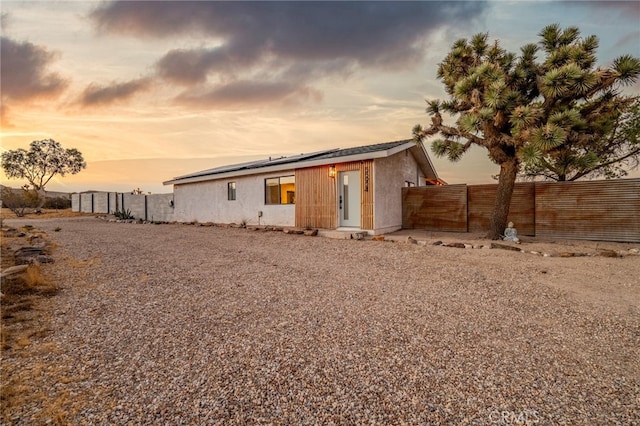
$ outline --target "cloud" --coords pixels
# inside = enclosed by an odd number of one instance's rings
[[[35,45],[29,42],[19,42],[3,36],[0,42],[0,60],[2,64],[2,71],[0,75],[0,84],[2,88],[2,96],[3,100],[9,99],[17,101],[25,101],[40,98],[49,98],[57,96],[68,86],[68,81],[55,72],[47,72],[57,55],[48,51],[43,47]]]
[[[7,29],[9,25],[9,14],[6,12],[1,12],[0,15],[0,28],[4,29],[3,30],[3,31]]]
[[[585,5],[597,8],[607,9],[608,11],[615,10],[619,10],[619,18],[625,19],[629,19],[636,22],[640,19],[640,4],[637,0],[625,1],[609,1],[606,0],[602,1],[596,1],[584,2]],[[577,5],[582,7],[582,4]],[[576,2],[579,3],[584,3],[582,2]]]
[[[637,48],[638,47],[638,43],[640,40],[640,31],[636,31],[628,34],[620,39],[615,43],[614,47],[618,48],[620,47],[624,47],[628,46]]]
[[[166,38],[179,34],[200,34],[222,42],[225,49],[222,53],[228,55],[232,52],[232,60],[245,59],[267,54],[298,60],[317,60],[347,57],[363,65],[379,65],[394,66],[399,61],[413,61],[422,55],[423,41],[433,31],[447,24],[462,25],[482,13],[486,7],[483,2],[208,2],[142,2],[116,1],[100,6],[91,13],[90,17],[101,31],[153,37]]]
[[[310,87],[319,79],[335,76],[346,76],[363,69],[390,71],[404,70],[416,66],[423,59],[430,34],[448,25],[462,26],[480,16],[486,8],[485,2],[200,2],[148,2],[117,1],[100,5],[90,14],[90,18],[101,32],[126,34],[137,37],[169,38],[184,34],[201,38],[201,47],[170,50],[156,62],[156,73],[168,82],[187,87],[187,91],[177,100],[199,103],[226,105],[244,102],[282,101],[294,94],[301,99],[318,99],[318,92]]]
[[[256,106],[270,103],[279,102],[286,104],[295,104],[301,101],[319,101],[322,96],[319,92],[311,88],[295,83],[280,81],[252,81],[240,80],[213,88],[203,92],[199,90],[186,92],[179,96],[176,100],[187,104],[211,107],[226,108],[232,108],[248,104]]]
[[[249,59],[243,59],[236,56],[226,48],[199,48],[197,49],[179,49],[171,50],[160,59],[157,64],[158,74],[163,77],[176,83],[190,85],[202,83],[206,81],[209,72],[214,71],[218,73],[230,74],[239,71],[241,67],[251,65],[253,61]]]
[[[129,99],[139,92],[148,89],[151,83],[150,78],[142,78],[122,83],[114,83],[109,86],[99,86],[96,84],[89,85],[84,91],[80,98],[79,102],[84,106],[92,106],[105,105],[120,101]]]
[[[0,123],[2,127],[6,129],[15,127],[11,121],[9,119],[9,115],[8,106],[4,103],[0,103]]]

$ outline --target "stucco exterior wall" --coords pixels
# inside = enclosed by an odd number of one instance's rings
[[[401,188],[405,186],[405,182],[411,182],[417,186],[424,182],[424,177],[411,153],[407,151],[403,151],[392,156],[383,158],[375,159],[374,168],[374,228],[376,234],[394,231],[402,227],[402,192]]]
[[[275,205],[265,205],[265,179],[271,177],[294,176],[294,170],[273,173],[248,176],[186,184],[174,185],[174,201],[175,205],[174,220],[181,222],[189,222],[240,223],[285,226],[295,226],[295,204]],[[228,200],[228,182],[236,182],[236,200]],[[262,211],[262,217],[258,217],[258,211]]]
[[[173,200],[173,196],[172,192],[167,194],[155,194],[147,195],[147,220],[151,221],[172,222],[174,219],[174,209],[170,202]]]

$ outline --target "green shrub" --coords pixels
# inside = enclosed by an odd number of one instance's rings
[[[128,209],[124,210],[123,208],[122,210],[118,210],[114,212],[114,216],[119,219],[124,220],[131,220],[136,218],[130,213],[132,212]]]

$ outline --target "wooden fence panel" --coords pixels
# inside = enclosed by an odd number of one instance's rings
[[[636,242],[640,242],[640,179],[621,179],[618,180],[548,183],[537,183],[535,192],[536,208],[536,235],[549,237],[579,239]]]
[[[521,183],[516,185],[508,219],[514,222],[519,234],[559,238],[631,242],[640,242],[640,179],[619,179],[602,181]],[[409,229],[426,229],[436,231],[463,231],[480,232],[488,229],[489,218],[498,185],[448,185],[403,189],[403,227]]]
[[[486,232],[489,228],[490,219],[494,206],[497,190],[497,184],[488,184],[484,185],[476,185],[468,186],[468,232]],[[532,181],[531,183],[517,183],[515,186],[510,206],[508,221],[514,222],[515,227],[520,235],[525,235],[534,236],[536,232],[535,223],[535,185]]]
[[[403,214],[403,228],[439,231],[467,232],[467,185],[461,184],[459,185],[434,186],[403,188],[402,192]]]

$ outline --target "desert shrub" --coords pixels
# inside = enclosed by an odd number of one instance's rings
[[[7,187],[3,187],[1,192],[2,202],[2,206],[10,209],[17,217],[24,217],[28,209],[30,209],[38,207],[39,201],[39,196],[37,191],[29,190],[25,188],[17,190]]]
[[[47,197],[44,203],[43,208],[50,209],[67,209],[71,208],[71,199],[64,197]]]

